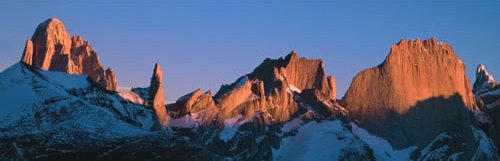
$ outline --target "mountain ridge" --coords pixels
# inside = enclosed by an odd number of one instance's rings
[[[343,99],[337,101],[335,77],[326,75],[323,60],[300,57],[293,51],[283,57],[275,59],[267,58],[252,71],[240,77],[230,84],[224,85],[215,93],[197,89],[181,97],[175,103],[164,105],[164,86],[171,86],[162,82],[164,76],[160,66],[156,62],[148,87],[132,88],[130,92],[116,92],[107,83],[116,81],[112,69],[108,75],[99,63],[97,54],[92,50],[90,43],[77,36],[70,38],[59,19],[50,19],[39,25],[32,39],[27,41],[22,61],[0,72],[0,104],[5,105],[0,113],[0,159],[71,159],[94,160],[112,159],[155,160],[273,160],[305,159],[322,160],[500,160],[497,154],[498,138],[494,137],[498,130],[494,113],[497,89],[484,68],[479,69],[474,87],[481,88],[473,93],[467,78],[464,73],[465,65],[454,53],[449,44],[438,42],[436,38],[411,40],[403,39],[394,45],[382,64],[358,73]],[[80,67],[93,66],[99,70],[84,69]],[[85,71],[100,75],[81,75]],[[487,121],[480,122],[479,116],[485,116]],[[49,29],[55,33],[40,34]]]

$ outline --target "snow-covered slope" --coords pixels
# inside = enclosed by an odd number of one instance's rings
[[[461,154],[460,136],[451,136],[445,133],[437,137],[426,147],[411,147],[400,150],[393,148],[388,141],[369,133],[355,124],[347,122],[347,111],[335,117],[323,117],[299,99],[300,108],[306,112],[293,117],[285,123],[266,123],[263,112],[257,111],[253,117],[244,119],[241,115],[225,119],[223,125],[203,126],[199,113],[194,113],[172,120],[171,125],[174,131],[158,132],[149,131],[152,126],[152,111],[142,106],[141,99],[134,93],[124,94],[106,90],[83,75],[72,75],[61,72],[45,71],[18,63],[0,73],[0,159],[43,159],[47,157],[62,156],[66,159],[78,154],[80,158],[95,159],[117,158],[136,159],[153,158],[157,159],[230,160],[396,160],[457,159]],[[479,146],[472,160],[499,160],[495,153],[496,147],[483,131],[471,127],[474,131],[476,142]],[[81,156],[86,153],[93,155]]]
[[[347,129],[346,125],[342,125],[342,120],[334,120],[332,121],[326,120],[321,122],[312,121],[301,126],[297,130],[297,134],[294,136],[285,137],[282,141],[281,147],[273,152],[273,159],[276,160],[373,160],[373,153],[371,148],[366,143],[362,141]]]
[[[390,143],[386,140],[384,139],[371,134],[364,129],[361,128],[354,123],[349,123],[352,127],[352,132],[357,136],[363,141],[367,143],[373,150],[375,158],[378,160],[395,160],[393,161],[402,160],[409,160],[412,152],[418,148],[414,146],[401,150],[398,150],[394,149]]]
[[[145,109],[141,106],[130,103],[121,98],[117,93],[103,89],[102,87],[90,80],[84,75],[73,75],[62,72],[45,71],[19,63],[10,67],[0,74],[0,103],[3,106],[0,114],[0,118],[12,121],[15,121],[24,114],[32,114],[27,111],[34,111],[46,108],[49,106],[65,107],[77,102],[85,107],[82,111],[93,110],[97,110],[96,117],[100,117],[99,113],[113,117],[119,120],[133,124],[138,127],[146,129],[150,128],[150,111]],[[79,113],[60,112],[61,115],[78,115]],[[4,121],[4,124],[9,123]]]
[[[134,92],[130,91],[128,92],[118,92],[118,93],[122,98],[131,102],[134,103],[141,105],[145,103],[145,101],[137,94]]]
[[[75,146],[72,150],[80,148],[79,143],[141,134],[149,130],[152,125],[151,111],[133,103],[124,100],[115,92],[106,90],[83,75],[72,75],[62,72],[44,71],[21,63],[17,63],[0,73],[0,137],[3,141],[2,147],[10,147],[19,142],[26,142],[26,138],[33,138],[35,149],[42,149],[57,146]],[[1,156],[7,157],[16,153],[2,150]],[[24,150],[17,150],[17,154]]]

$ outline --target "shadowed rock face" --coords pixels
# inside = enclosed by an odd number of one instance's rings
[[[493,76],[488,73],[484,65],[480,65],[477,67],[476,78],[473,88],[474,93],[476,100],[477,105],[481,111],[482,117],[477,119],[482,123],[483,129],[493,140],[496,146],[500,147],[500,86],[500,82],[495,82]],[[500,148],[496,152],[500,154]],[[478,117],[476,114],[476,118]]]
[[[383,63],[375,67],[363,71],[355,76],[343,100],[350,111],[352,118],[359,121],[361,126],[373,133],[388,139],[397,149],[415,145],[422,147],[429,143],[439,133],[451,131],[466,137],[467,149],[476,146],[473,142],[468,112],[474,108],[474,100],[468,79],[465,75],[465,65],[457,58],[450,45],[438,42],[434,37],[428,40],[402,40],[397,44],[393,45],[389,54]],[[466,150],[464,157],[471,157],[472,152]]]
[[[153,74],[151,79],[151,83],[149,89],[149,95],[150,101],[148,104],[153,107],[151,108],[154,110],[155,122],[154,126],[152,130],[156,130],[165,129],[168,127],[169,119],[164,102],[164,94],[162,82],[162,78],[163,76],[162,71],[160,65],[156,62]]]
[[[89,42],[84,40],[79,36],[70,37],[61,21],[55,18],[51,18],[40,24],[37,28],[31,39],[27,40],[21,61],[25,63],[45,70],[58,71],[63,71],[72,74],[86,74],[104,87],[109,90],[117,90],[117,82],[113,70],[109,67],[106,71],[99,62],[99,58],[96,52],[92,50]]]

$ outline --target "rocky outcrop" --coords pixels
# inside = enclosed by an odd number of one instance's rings
[[[25,45],[24,51],[23,52],[22,59],[21,61],[27,64],[33,64],[33,41],[32,43],[31,39],[28,39]]]
[[[493,139],[497,148],[500,147],[500,82],[495,82],[493,76],[488,73],[484,65],[480,65],[477,67],[476,78],[473,88],[477,106],[479,107],[478,111],[475,111],[476,118],[480,124],[481,129],[486,132],[487,135]],[[497,153],[500,154],[500,149],[497,149]]]
[[[107,88],[107,89],[112,90],[118,90],[118,86],[115,73],[111,67],[109,67],[109,68],[105,70],[104,79],[98,79],[100,80],[100,84]]]
[[[160,65],[156,62],[151,81],[149,89],[149,99],[148,106],[150,106],[154,111],[154,125],[152,130],[163,130],[167,128],[168,127],[169,119],[164,102],[164,94],[162,82],[163,75],[162,72]]]
[[[268,58],[252,72],[239,78],[233,83],[229,85],[223,85],[213,98],[211,91],[204,93],[199,89],[180,98],[174,104],[170,105],[169,111],[174,118],[178,118],[188,114],[196,113],[205,120],[212,120],[218,125],[223,125],[226,119],[238,117],[242,120],[250,119],[257,113],[264,113],[263,117],[266,123],[280,123],[289,121],[292,116],[312,110],[325,116],[330,116],[338,114],[338,108],[334,107],[335,97],[335,81],[333,76],[326,76],[324,69],[322,60],[311,60],[304,58],[299,58],[293,50],[290,54],[283,58],[273,60]]]
[[[283,58],[273,60],[268,58],[250,73],[240,78],[235,82],[230,85],[223,85],[215,96],[217,103],[217,107],[222,111],[219,117],[228,118],[242,114],[244,119],[252,117],[255,112],[264,112],[266,117],[266,122],[284,122],[289,120],[292,115],[298,112],[300,107],[304,108],[303,112],[308,110],[309,105],[305,104],[302,97],[306,98],[310,95],[317,95],[316,100],[309,102],[330,102],[336,100],[335,85],[333,76],[326,77],[322,60],[311,60],[304,58],[299,58],[293,50],[290,54]],[[301,91],[311,90],[316,92],[301,94]],[[317,107],[328,111],[327,107]],[[322,114],[328,115],[333,112],[327,112]]]
[[[58,71],[63,71],[72,74],[86,74],[93,80],[97,82],[107,89],[110,90],[117,90],[117,85],[116,78],[113,71],[109,68],[105,71],[100,63],[98,55],[92,48],[89,42],[84,40],[79,36],[70,37],[61,21],[55,18],[51,18],[40,24],[37,28],[31,39],[27,40],[21,61],[25,63],[45,70]]]
[[[435,37],[428,40],[409,40],[403,39],[397,44],[392,45],[391,51],[383,63],[375,67],[363,71],[355,76],[350,87],[346,93],[343,99],[353,119],[359,121],[360,125],[372,133],[384,137],[397,148],[402,148],[415,145],[421,148],[430,143],[435,137],[444,132],[463,136],[466,146],[464,157],[470,159],[476,145],[473,141],[469,113],[474,107],[474,99],[470,87],[469,81],[465,74],[465,65],[455,54],[449,44],[438,42]]]
[[[177,100],[174,104],[170,105],[169,111],[171,116],[175,118],[181,117],[187,114],[191,114],[196,113],[199,118],[205,120],[211,120],[215,117],[218,112],[218,110],[215,105],[212,94],[212,91],[208,91],[204,93],[200,88],[196,90],[183,96]]]
[[[248,74],[249,79],[253,79],[256,78],[260,80],[264,81],[265,90],[268,91],[273,88],[275,83],[280,80],[283,80],[287,85],[296,87],[301,90],[308,89],[316,89],[324,93],[324,99],[335,99],[336,97],[335,84],[333,76],[326,77],[323,61],[319,59],[314,60],[310,60],[305,58],[299,58],[293,50],[292,52],[283,59],[283,58],[276,60],[267,59],[252,72],[253,73]]]
[[[68,66],[71,47],[72,42],[70,36],[67,32],[62,22],[55,18],[51,18],[40,24],[39,24],[32,37],[31,40],[33,43],[33,56],[32,65],[46,70],[65,71]],[[56,63],[51,63],[54,61],[59,61]]]

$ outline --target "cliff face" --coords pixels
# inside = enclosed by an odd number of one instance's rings
[[[84,40],[79,36],[70,37],[61,21],[55,18],[51,18],[39,25],[36,30],[31,39],[27,40],[21,61],[25,63],[45,70],[58,71],[63,71],[72,74],[86,74],[104,87],[109,90],[117,90],[117,82],[113,71],[109,67],[106,71],[100,63],[97,53],[93,50],[89,42]]]
[[[236,82],[231,85],[222,86],[216,96],[221,98],[221,104],[228,102],[235,102],[239,104],[247,98],[257,98],[242,105],[241,109],[250,110],[248,113],[255,111],[267,111],[273,116],[272,120],[279,122],[287,121],[292,114],[296,113],[301,105],[294,99],[299,97],[301,101],[308,102],[309,99],[304,100],[303,98],[316,98],[318,99],[310,102],[334,101],[336,96],[335,84],[333,76],[326,76],[322,60],[314,60],[303,58],[299,58],[293,50],[290,54],[283,58],[277,59],[267,59],[257,67],[255,68],[253,72],[241,78]],[[315,106],[317,111],[330,108],[332,106]],[[330,110],[322,114],[328,115],[332,113]],[[314,93],[306,92],[302,93],[302,91],[317,91]],[[233,89],[230,93],[224,88]],[[245,89],[243,93],[237,89]],[[233,94],[234,91],[241,92],[238,94]]]
[[[185,114],[190,114],[197,113],[199,117],[205,120],[211,120],[215,118],[218,110],[215,105],[215,103],[212,97],[212,91],[208,91],[204,93],[200,88],[196,90],[183,96],[177,100],[174,104],[170,105],[169,111],[174,112],[170,114],[175,118],[176,118]]]
[[[474,108],[474,100],[468,79],[465,75],[465,65],[457,57],[449,44],[439,42],[434,38],[427,40],[409,40],[404,39],[393,45],[389,54],[383,63],[375,67],[363,71],[355,76],[350,87],[343,98],[350,112],[352,118],[359,121],[360,125],[373,133],[388,139],[396,148],[402,148],[414,145],[421,147],[425,146],[440,133],[449,132],[462,135],[469,148],[475,146],[470,128],[469,112]],[[464,155],[470,157],[470,150]]]
[[[295,87],[302,90],[305,89],[316,89],[320,91],[324,94],[325,99],[335,99],[336,97],[335,84],[333,76],[326,76],[324,69],[324,65],[322,60],[312,60],[304,58],[299,58],[296,53],[293,51],[283,59],[279,59],[275,60],[267,59],[252,72],[253,73],[248,74],[249,79],[253,79],[256,78],[260,80],[264,81],[265,90],[267,91],[273,88],[274,84],[275,84],[281,80],[283,80],[285,84]]]
[[[152,108],[154,111],[154,119],[155,117],[153,130],[156,130],[165,129],[168,127],[169,119],[171,117],[168,116],[164,102],[164,94],[162,82],[163,74],[160,65],[156,63],[151,80],[151,82],[149,90],[149,97],[150,99],[148,103]]]
[[[248,119],[253,117],[257,113],[264,113],[263,118],[267,123],[276,122],[286,122],[302,108],[302,113],[311,110],[323,115],[328,116],[337,114],[334,107],[335,97],[335,82],[333,76],[326,76],[324,69],[322,60],[311,60],[304,58],[299,58],[294,51],[284,58],[276,59],[267,59],[255,69],[252,73],[242,76],[233,83],[229,85],[223,85],[213,98],[211,91],[204,94],[200,89],[180,98],[171,106],[170,110],[175,112],[181,116],[188,113],[197,113],[205,120],[213,120],[220,125],[227,119],[236,117],[241,115],[243,119]]]

